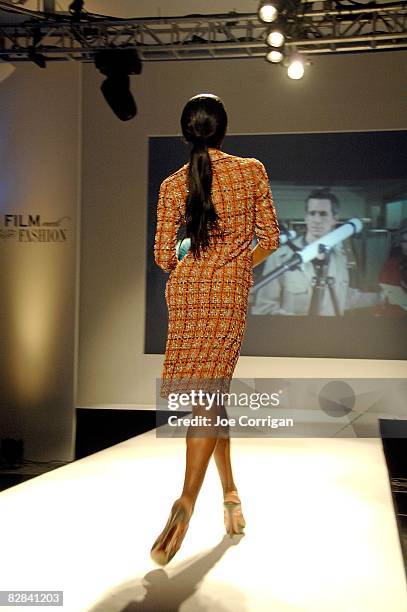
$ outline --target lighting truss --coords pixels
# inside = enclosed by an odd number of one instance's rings
[[[264,57],[268,49],[266,42],[268,27],[260,21],[257,13],[232,13],[217,15],[194,15],[179,17],[125,19],[105,17],[84,13],[75,17],[66,13],[40,13],[27,10],[10,2],[0,1],[0,60],[12,62],[29,61],[29,49],[44,55],[47,61],[68,61],[93,62],[95,54],[103,49],[115,47],[128,48],[136,47],[142,61],[226,59]],[[354,0],[307,2],[300,0],[291,0],[292,10],[287,10],[285,16],[286,48],[294,47],[298,53],[311,54],[326,54],[349,53],[407,49],[407,1],[375,3]],[[5,16],[12,13],[14,21],[6,20]]]

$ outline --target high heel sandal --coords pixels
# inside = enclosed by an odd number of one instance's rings
[[[246,523],[242,511],[240,499],[236,490],[234,490],[226,493],[224,497],[224,520],[226,531],[231,537],[235,534],[242,534]]]
[[[152,546],[150,553],[151,558],[159,565],[166,565],[174,556],[179,549],[181,545],[189,525],[189,522],[192,511],[188,511],[180,500],[176,500],[173,504],[169,518],[165,527]]]

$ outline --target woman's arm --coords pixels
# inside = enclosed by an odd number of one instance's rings
[[[255,233],[258,240],[258,243],[252,251],[253,263],[253,267],[257,266],[273,252],[278,249],[280,231],[269,181],[264,165],[256,159],[257,188],[255,196]]]
[[[154,255],[156,264],[165,272],[170,272],[177,266],[178,260],[176,254],[177,231],[181,223],[181,217],[177,195],[165,179],[161,185],[159,195],[157,209],[157,226],[154,245]]]

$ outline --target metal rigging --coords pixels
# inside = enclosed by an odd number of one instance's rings
[[[122,19],[97,15],[85,12],[70,13],[29,11],[18,5],[0,0],[0,60],[10,62],[33,61],[33,53],[47,61],[68,61],[93,62],[96,54],[105,49],[119,47],[125,49],[136,48],[142,61],[152,61],[250,58],[264,57],[268,50],[266,39],[270,27],[260,21],[257,13],[233,13],[214,15],[192,15],[179,17]],[[302,0],[292,0],[284,16],[285,46],[305,55],[349,53],[407,49],[407,2],[362,3],[355,0],[307,2]],[[10,22],[3,17],[12,14],[14,19]]]

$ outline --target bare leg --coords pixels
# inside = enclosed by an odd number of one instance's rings
[[[170,516],[164,529],[153,545],[151,556],[157,563],[164,565],[170,561],[180,547],[188,527],[189,521],[193,511],[197,497],[203,482],[209,461],[217,444],[218,428],[215,424],[219,411],[217,405],[207,411],[205,406],[193,406],[193,416],[204,417],[210,421],[205,425],[189,426],[186,438],[186,465],[183,489],[181,495],[173,504]]]
[[[186,438],[186,465],[184,483],[181,498],[193,508],[202,485],[210,459],[215,449],[218,438],[219,427],[214,424],[219,413],[219,406],[214,406],[208,411],[205,406],[193,406],[193,416],[201,416],[211,420],[211,424],[193,426],[189,425]]]
[[[237,488],[234,482],[231,463],[230,450],[229,426],[221,427],[214,453],[214,457],[221,482],[224,495],[232,490],[236,491]],[[220,408],[221,418],[227,418],[227,413],[225,407],[221,406]]]
[[[223,490],[224,500],[224,521],[227,533],[230,535],[244,533],[244,529],[246,522],[242,512],[241,503],[234,480],[232,470],[230,452],[230,444],[229,425],[221,427],[219,433],[214,455]],[[227,418],[227,413],[225,407],[221,405],[220,410],[221,418]]]

